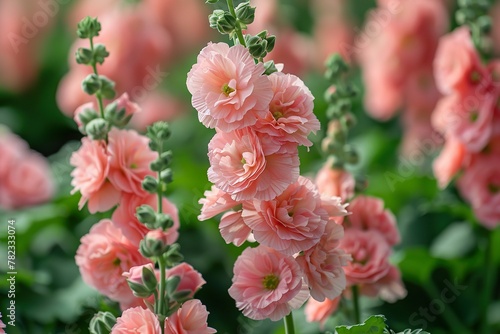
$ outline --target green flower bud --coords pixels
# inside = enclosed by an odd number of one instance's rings
[[[160,176],[160,180],[165,183],[167,184],[173,182],[173,173],[171,169],[169,168],[166,169],[162,171],[161,170]]]
[[[215,10],[209,17],[210,28],[216,29],[222,34],[231,34],[234,30],[237,24],[236,18],[233,17],[229,12],[221,10]]]
[[[101,84],[101,88],[99,92],[99,93],[103,98],[108,99],[112,99],[114,98],[116,94],[115,87],[115,83],[111,80],[104,76],[100,75],[99,77]]]
[[[94,63],[103,64],[104,60],[109,56],[109,52],[105,49],[107,48],[102,44],[96,44],[94,48],[93,60],[96,62]]]
[[[168,295],[173,295],[177,289],[180,283],[181,279],[179,276],[171,276],[173,277],[169,277],[166,281],[166,290]]]
[[[180,303],[184,302],[189,299],[190,296],[192,292],[189,290],[183,290],[176,292],[172,295],[172,299]]]
[[[141,284],[127,280],[127,283],[135,296],[141,298],[147,298],[153,294],[153,291],[151,291],[145,286]]]
[[[91,121],[99,117],[96,111],[90,108],[87,108],[78,114],[78,117],[82,125],[79,129],[84,134],[86,134],[85,129],[86,125]]]
[[[103,312],[101,311],[94,315],[94,316],[91,320],[89,325],[89,329],[90,333],[95,334],[109,334],[112,328],[116,323],[116,319],[112,313],[108,312]]]
[[[78,23],[77,34],[79,38],[83,39],[92,38],[98,36],[99,36],[99,32],[101,31],[101,25],[97,19],[98,18],[92,18],[88,16],[82,20]]]
[[[170,247],[167,243],[165,232],[158,230],[153,230],[148,232],[143,240],[141,240],[139,249],[142,255],[149,258],[154,257],[163,256],[168,251]]]
[[[129,122],[132,116],[133,115],[126,115],[126,109],[122,108],[118,110],[118,103],[115,101],[106,106],[104,112],[104,118],[108,121],[114,126],[121,128],[125,127]]]
[[[244,25],[250,24],[254,21],[255,15],[255,7],[251,7],[249,2],[242,2],[235,8],[236,16],[241,23],[246,24]]]
[[[150,165],[151,170],[157,172],[161,171],[165,169],[171,164],[172,158],[173,156],[172,151],[167,151],[160,154],[159,158],[152,162]]]
[[[150,175],[147,175],[143,181],[142,182],[142,188],[146,191],[150,193],[156,193],[158,190],[159,184],[157,179]]]
[[[93,56],[92,52],[90,49],[84,48],[79,48],[76,52],[75,57],[76,55],[76,62],[79,64],[87,65],[91,65],[92,64]]]
[[[334,81],[341,75],[345,73],[349,70],[348,66],[339,54],[334,54],[328,58],[325,64],[327,69],[325,72],[325,78],[330,81]]]
[[[144,266],[142,269],[142,279],[145,286],[148,290],[152,292],[156,291],[158,284],[158,282],[155,273],[148,268],[149,267]]]
[[[274,49],[276,38],[276,36],[272,35],[266,38],[267,43],[267,47],[266,50],[268,53],[272,51]]]
[[[85,131],[91,139],[96,140],[102,140],[107,138],[107,135],[110,129],[110,127],[109,123],[105,120],[101,118],[96,118],[92,120],[85,126]]]
[[[156,228],[160,228],[165,231],[166,230],[174,225],[174,222],[172,218],[169,214],[161,213],[157,213],[156,216]]]
[[[153,151],[159,151],[163,152],[166,142],[171,134],[170,128],[168,123],[163,121],[155,122],[155,123],[147,128],[146,136],[150,139],[149,146]]]
[[[206,2],[204,3],[210,4],[214,4],[218,2],[220,0],[206,0]]]
[[[350,164],[357,164],[359,161],[359,155],[355,149],[349,145],[347,145],[344,147],[344,151],[345,161]]]
[[[271,60],[264,63],[265,72],[264,70],[264,73],[265,75],[269,75],[273,73],[278,72],[278,69],[277,69],[273,60]]]
[[[82,88],[84,92],[90,95],[94,95],[95,94],[100,90],[101,86],[101,82],[98,76],[94,74],[90,74],[83,80],[82,84]]]
[[[176,243],[169,246],[166,252],[163,256],[165,260],[169,263],[173,265],[180,263],[184,260],[184,258],[180,251],[180,245]]]
[[[489,34],[491,30],[492,27],[492,23],[491,19],[488,15],[484,15],[479,17],[478,16],[476,23],[480,31],[484,34]]]
[[[136,208],[136,216],[139,221],[144,224],[150,226],[155,226],[156,224],[156,213],[151,206],[147,205],[142,205]]]

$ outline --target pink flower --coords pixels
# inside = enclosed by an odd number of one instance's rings
[[[302,271],[294,259],[264,246],[258,246],[257,248],[246,248],[236,261],[233,269],[234,275],[232,280],[233,284],[229,289],[229,294],[236,302],[236,306],[248,317],[255,320],[262,320],[268,318],[274,321],[279,320],[290,313],[292,309],[296,309],[304,303],[309,294],[302,280]]]
[[[121,316],[117,318],[117,322],[116,323],[111,330],[111,334],[139,333],[150,334],[162,334],[160,323],[157,317],[151,310],[138,307],[133,307],[135,308],[130,308],[124,311]]]
[[[153,92],[147,95],[143,100],[139,101],[140,103],[141,112],[134,115],[131,121],[131,125],[138,130],[146,130],[146,127],[158,121],[165,121],[170,122],[172,121],[186,112],[187,108],[182,102],[167,93],[163,91],[161,92]]]
[[[219,226],[220,232],[224,240],[228,243],[232,243],[236,246],[241,246],[244,242],[248,240],[251,235],[252,231],[250,227],[246,224],[242,216],[242,209],[237,211],[228,211],[221,217]]]
[[[3,180],[8,176],[14,167],[17,162],[28,152],[29,148],[27,144],[23,139],[16,135],[10,132],[8,128],[0,125],[0,155],[3,159],[0,159],[0,183],[4,182]]]
[[[80,115],[87,110],[92,110],[96,112],[97,115],[99,112],[95,102],[89,102],[80,106],[75,110],[73,118],[78,127],[81,132],[83,132],[84,128],[83,129],[83,124],[80,118]]]
[[[142,182],[145,176],[154,174],[150,169],[149,165],[156,159],[158,154],[150,149],[148,145],[148,138],[139,134],[132,130],[121,130],[114,128],[109,132],[108,139],[108,151],[110,158],[109,179],[115,188],[124,192],[133,193],[138,196],[144,196],[147,194],[142,188]]]
[[[337,310],[341,298],[340,296],[334,299],[326,299],[321,302],[314,299],[310,298],[306,304],[304,311],[306,315],[306,320],[309,322],[319,322],[322,328],[330,316]]]
[[[113,224],[120,229],[123,234],[130,242],[138,247],[140,242],[150,230],[145,225],[138,221],[136,214],[136,208],[144,204],[149,205],[155,210],[157,210],[157,195],[153,194],[148,194],[145,196],[137,196],[132,193],[124,193],[118,207],[114,212],[112,216]],[[169,214],[172,218],[174,222],[174,225],[166,231],[161,233],[167,242],[167,244],[173,244],[177,239],[179,235],[178,230],[180,226],[178,211],[175,205],[165,198],[163,198],[162,203],[163,213]]]
[[[434,62],[436,82],[439,89],[442,93],[449,94],[453,92],[463,93],[469,90],[480,82],[485,75],[485,70],[481,63],[480,57],[475,48],[468,27],[462,27],[441,38],[436,53],[436,57]]]
[[[392,303],[396,302],[398,300],[405,298],[407,294],[406,290],[401,279],[401,274],[398,268],[394,266],[390,266],[390,268],[387,274],[376,282],[371,284],[366,284],[362,286],[360,291],[362,295],[373,297],[378,296],[383,300]]]
[[[0,334],[5,334],[5,332],[4,328],[6,328],[6,326],[1,319],[2,316],[0,312]]]
[[[89,213],[104,212],[109,210],[119,202],[121,192],[112,185],[108,179],[110,158],[106,151],[104,142],[91,140],[86,137],[82,139],[82,145],[79,150],[73,153],[70,159],[70,164],[76,168],[71,172],[72,179],[71,183],[73,187],[72,193],[79,191],[82,197],[79,202],[80,211],[87,202],[88,204]]]
[[[457,140],[453,138],[449,138],[446,142],[439,156],[435,160],[433,164],[433,170],[437,180],[440,188],[445,188],[451,180],[463,166],[466,153],[465,147],[462,143]]]
[[[343,199],[343,200],[347,200],[354,196],[355,180],[351,173],[345,170],[341,169],[333,169],[328,161],[318,172],[316,176],[315,183],[317,186],[318,190],[322,195],[333,196],[337,196]]]
[[[171,315],[165,320],[165,329],[164,334],[209,334],[218,332],[215,329],[208,327],[207,321],[208,317],[208,313],[205,306],[198,300],[189,300],[183,304],[181,308]]]
[[[206,282],[202,277],[200,273],[197,271],[190,265],[184,262],[171,268],[166,271],[166,279],[176,276],[180,278],[180,282],[178,288],[177,286],[176,292],[185,291],[191,291],[187,298],[193,298],[194,295]]]
[[[255,124],[258,118],[264,117],[268,111],[268,107],[273,95],[269,79],[264,74],[264,68],[262,63],[256,64],[247,49],[240,45],[236,45],[230,48],[226,43],[211,43],[201,51],[198,57],[197,62],[188,73],[187,84],[189,91],[193,96],[192,101],[193,106],[198,112],[199,120],[206,126],[210,128],[217,128],[226,132]]]
[[[269,201],[254,200],[252,204],[245,207],[242,216],[246,224],[252,229],[255,239],[260,243],[288,255],[292,255],[301,251],[306,251],[318,243],[324,232],[326,224],[329,219],[329,213],[322,205],[321,197],[314,185],[311,181],[303,177],[299,177],[298,181],[290,186],[273,200]]]
[[[277,72],[270,75],[269,76],[274,94],[269,106],[269,111],[265,117],[258,120],[255,126],[256,131],[269,135],[275,140],[282,142],[289,142],[296,143],[307,146],[311,146],[312,142],[307,138],[310,133],[320,129],[320,124],[313,112],[313,100],[314,98],[309,90],[299,78],[293,75]]]
[[[340,248],[352,256],[352,260],[344,269],[348,285],[371,284],[376,282],[386,275],[390,269],[390,265],[388,261],[391,250],[389,245],[382,235],[378,232],[370,230],[346,229],[344,237],[341,241]]]
[[[498,167],[500,164],[500,157],[496,155],[480,158],[476,158],[471,166],[465,169],[464,174],[458,179],[457,184],[460,193],[467,202],[471,204],[475,214],[481,223],[488,229],[493,229],[500,224],[500,171]]]
[[[382,199],[369,196],[360,195],[356,197],[350,202],[349,207],[350,215],[346,217],[347,222],[343,223],[346,229],[357,229],[364,230],[368,232],[377,232],[384,237],[387,243],[392,246],[398,244],[400,241],[400,236],[395,218],[392,212],[386,209],[384,211],[384,203]]]
[[[117,111],[124,110],[125,110],[125,116],[127,116],[131,117],[136,114],[141,113],[141,107],[137,104],[131,101],[129,97],[128,93],[124,93],[120,96],[114,101],[117,105]]]
[[[296,259],[304,273],[304,281],[308,284],[311,295],[311,297],[319,301],[323,301],[326,299],[333,299],[341,295],[346,286],[346,279],[342,267],[347,265],[348,261],[352,260],[350,255],[346,254],[342,249],[337,248],[343,235],[343,227],[337,224],[333,221],[329,221],[326,229],[319,243],[312,248],[299,255]]]
[[[208,171],[208,178],[216,187],[229,194],[236,201],[241,201],[253,199],[270,200],[282,192],[291,184],[297,180],[299,173],[299,160],[296,148],[283,148],[277,143],[270,140],[264,143],[251,128],[246,128],[228,133],[218,131],[210,142],[208,147],[209,151],[208,155],[211,165]]]
[[[283,28],[274,30],[273,33],[277,37],[274,49],[266,56],[265,60],[274,60],[276,64],[283,64],[286,72],[298,75],[304,74],[310,65],[315,55],[313,40],[308,35],[297,32],[296,28],[284,27]],[[253,24],[249,26],[253,28]]]
[[[127,271],[129,272],[125,272],[121,275],[124,276],[127,280],[128,281],[133,282],[137,284],[143,285],[144,283],[142,278],[143,276],[142,271],[143,273],[143,268],[147,268],[149,270],[154,274],[155,270],[153,263],[149,263],[148,264],[137,266],[132,267]]]
[[[136,300],[126,281],[126,278],[121,275],[132,267],[150,263],[148,259],[143,258],[139,252],[137,246],[132,244],[110,220],[105,219],[93,226],[88,234],[82,237],[81,244],[78,249],[75,258],[84,282],[93,287],[106,296],[121,303],[130,303]]]
[[[199,204],[202,204],[201,212],[198,218],[201,222],[202,221],[209,219],[223,212],[231,209],[239,205],[240,203],[232,199],[229,194],[212,185],[211,189],[204,192],[204,198],[199,199]]]

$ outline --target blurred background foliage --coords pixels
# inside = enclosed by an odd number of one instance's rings
[[[118,313],[118,307],[84,284],[74,260],[80,237],[87,233],[92,225],[107,214],[90,216],[86,208],[81,211],[77,209],[79,194],[71,195],[69,155],[78,147],[81,136],[72,120],[59,111],[55,98],[59,82],[68,69],[68,53],[75,36],[64,21],[65,14],[76,0],[63,5],[54,20],[52,30],[41,51],[42,65],[36,81],[26,92],[14,93],[0,89],[0,122],[27,141],[31,147],[49,158],[58,189],[55,199],[50,203],[18,211],[0,211],[0,272],[6,273],[6,222],[10,217],[16,220],[17,271],[16,290],[16,328],[9,327],[9,334],[26,333],[64,333],[69,334],[88,333],[88,323],[98,308]],[[407,298],[394,304],[385,304],[377,301],[363,300],[365,315],[384,313],[391,327],[399,330],[423,323],[411,323],[411,317],[436,299],[448,282],[465,285],[466,289],[433,320],[425,320],[427,331],[437,334],[451,332],[443,318],[450,316],[450,309],[467,326],[475,323],[480,315],[477,294],[481,290],[486,234],[474,224],[474,215],[452,187],[442,191],[438,189],[430,167],[436,152],[423,152],[417,164],[401,156],[398,152],[402,131],[397,118],[385,123],[377,122],[365,114],[361,99],[356,106],[358,122],[352,133],[352,143],[360,150],[361,160],[354,172],[368,180],[367,193],[381,197],[396,216],[403,239],[391,259],[400,266],[408,293]],[[169,190],[168,198],[178,205],[181,219],[180,242],[186,260],[201,272],[207,283],[197,295],[210,311],[209,324],[221,333],[283,333],[282,324],[269,321],[257,322],[247,319],[238,312],[227,291],[231,283],[233,263],[242,249],[225,244],[218,231],[217,218],[201,223],[197,219],[200,207],[198,200],[209,186],[206,173],[208,168],[207,145],[214,132],[199,123],[194,109],[187,109],[182,116],[173,121],[170,145],[174,155],[173,167],[175,179]],[[161,86],[186,103],[191,99],[185,85],[186,74],[195,61],[200,45],[190,55],[178,60]],[[309,34],[314,18],[307,0],[282,0],[283,15],[299,31]],[[316,98],[315,111],[322,124],[326,124],[324,92],[328,84],[317,70],[310,70],[302,76]],[[300,150],[302,175],[313,176],[324,161],[319,146],[325,126],[313,139],[315,145],[309,150]],[[349,1],[349,14],[357,27],[361,27],[367,11],[375,6],[375,0]],[[302,334],[320,333],[319,324],[307,324],[302,312],[296,311],[296,326]],[[6,278],[0,278],[0,309],[6,322],[7,295],[8,288]],[[489,309],[490,320],[500,333],[500,302]],[[500,263],[500,232],[494,233],[496,262]],[[335,316],[325,326],[330,329],[345,320]],[[362,83],[358,72],[355,77],[360,88]],[[395,183],[388,175],[399,176]],[[426,319],[419,314],[415,319]]]

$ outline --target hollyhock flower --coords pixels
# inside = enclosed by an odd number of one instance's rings
[[[166,279],[176,276],[180,278],[180,282],[176,290],[177,292],[184,291],[191,291],[187,298],[193,298],[194,294],[207,282],[202,278],[201,274],[190,265],[184,262],[171,268],[166,271]]]
[[[480,82],[486,74],[479,55],[476,50],[471,37],[469,27],[460,27],[449,34],[442,37],[439,43],[434,64],[436,81],[438,88],[442,93],[449,94],[453,92],[464,93],[468,91]]]
[[[104,219],[93,226],[88,234],[82,237],[81,242],[76,254],[75,259],[78,266],[84,282],[93,287],[106,296],[121,303],[133,303],[136,299],[126,282],[126,278],[121,275],[125,272],[128,272],[131,267],[152,263],[140,254],[136,245],[133,245],[109,219]]]
[[[0,183],[2,183],[4,179],[10,172],[18,161],[28,152],[29,148],[27,144],[23,139],[16,135],[10,132],[10,131],[7,127],[0,125],[0,155],[3,159],[0,159]]]
[[[291,142],[310,147],[312,143],[307,137],[312,132],[316,133],[320,128],[320,124],[313,112],[313,100],[314,98],[309,90],[299,78],[293,75],[277,72],[270,75],[269,76],[274,94],[269,106],[269,111],[265,117],[258,120],[255,126],[256,131],[269,135],[274,139],[281,142]]]
[[[438,103],[432,117],[432,122],[437,131],[448,137],[454,137],[465,145],[468,151],[477,152],[481,150],[486,145],[492,134],[493,128],[493,111],[496,100],[495,95],[489,92],[485,92],[478,95],[471,95],[463,97],[458,94],[449,95],[442,98]]]
[[[345,227],[349,229],[358,229],[370,232],[378,232],[382,235],[390,246],[398,244],[400,241],[400,236],[395,218],[392,212],[387,209],[384,210],[384,203],[382,199],[369,196],[360,195],[356,197],[350,202],[349,207],[350,215],[346,217]]]
[[[110,157],[106,151],[105,143],[101,141],[94,141],[85,137],[82,140],[82,145],[77,151],[73,153],[70,159],[70,164],[76,168],[71,172],[72,179],[71,183],[73,187],[72,194],[78,191],[82,194],[79,203],[80,211],[87,202],[89,213],[104,212],[109,210],[119,202],[121,192],[112,185],[108,180],[109,172],[109,165]]]
[[[290,186],[273,200],[269,201],[254,200],[252,204],[245,206],[242,215],[245,223],[252,229],[255,239],[260,243],[288,255],[292,255],[298,252],[307,250],[317,244],[324,233],[326,224],[330,218],[329,213],[322,204],[321,196],[311,181],[303,177],[299,177],[298,181]]]
[[[205,306],[198,300],[188,300],[176,312],[168,317],[165,321],[164,334],[209,334],[218,332],[215,329],[208,327],[207,321],[209,312],[207,311]]]
[[[391,252],[391,248],[383,236],[379,232],[371,230],[346,229],[344,237],[340,243],[340,248],[352,256],[352,260],[344,269],[348,285],[356,285],[371,284],[376,282],[386,275],[390,271],[390,266],[388,259]]]
[[[112,334],[133,333],[162,334],[160,323],[157,317],[151,310],[138,307],[133,307],[125,310],[120,317],[117,318],[116,324],[112,327],[111,332]]]
[[[241,201],[253,199],[269,200],[281,193],[291,184],[297,180],[299,173],[299,162],[297,149],[283,149],[278,143],[270,141],[262,142],[254,131],[250,127],[228,133],[218,131],[208,145],[210,165],[208,172],[208,178],[216,187],[229,194],[236,201]]]
[[[350,199],[354,194],[355,184],[355,180],[352,174],[345,170],[341,169],[333,169],[328,161],[318,172],[315,179],[315,183],[317,187],[319,192],[323,195],[340,197],[344,200]]]
[[[262,63],[255,64],[253,58],[247,49],[240,45],[230,47],[224,43],[211,43],[200,52],[197,61],[188,74],[187,81],[187,86],[192,96],[192,105],[198,112],[199,119],[206,127],[219,129],[226,132],[254,125],[258,118],[264,117],[268,111],[268,107],[273,95],[270,82],[267,76],[263,75],[264,67]]]
[[[319,301],[324,301],[325,299],[333,299],[339,296],[346,287],[346,279],[342,267],[347,265],[348,261],[352,260],[350,255],[346,254],[342,249],[337,248],[343,235],[343,227],[335,223],[334,221],[330,221],[319,243],[296,258],[304,273],[304,279],[309,287],[311,297]]]
[[[229,289],[229,294],[236,302],[236,306],[248,317],[255,320],[262,320],[268,318],[274,321],[280,320],[294,309],[299,308],[305,301],[309,295],[306,287],[303,283],[301,269],[294,259],[264,246],[258,246],[257,248],[246,248],[236,261],[233,270],[234,275],[232,280],[233,284]]]
[[[124,276],[127,280],[128,281],[138,284],[143,285],[144,283],[142,279],[143,275],[142,276],[143,268],[147,268],[149,270],[154,274],[155,270],[154,264],[150,263],[147,264],[138,266],[131,267],[128,271],[123,273],[122,276]]]
[[[362,295],[374,297],[377,296],[383,300],[392,303],[396,302],[398,300],[405,298],[407,294],[406,290],[401,279],[401,274],[398,268],[394,266],[390,266],[390,268],[387,274],[376,282],[371,284],[366,284],[362,285],[360,291]]]
[[[140,242],[150,230],[136,218],[136,208],[142,205],[149,205],[156,211],[158,203],[156,194],[148,194],[145,196],[137,196],[132,193],[124,193],[117,209],[113,212],[112,219],[113,224],[120,229],[123,234],[130,242],[138,247]],[[167,199],[163,197],[162,204],[163,213],[170,215],[173,220],[174,225],[166,231],[162,231],[163,236],[167,242],[167,244],[171,244],[175,243],[179,235],[178,230],[180,226],[177,207]]]
[[[322,328],[323,328],[326,322],[331,315],[337,310],[341,297],[339,297],[332,299],[326,299],[321,302],[314,299],[310,298],[306,304],[304,311],[306,315],[306,320],[309,322],[319,322]]]
[[[167,93],[162,91],[163,92],[153,92],[149,94],[143,99],[139,101],[141,110],[141,112],[134,115],[130,124],[135,128],[141,131],[146,129],[146,127],[158,121],[165,121],[170,122],[172,121],[184,113],[187,109],[182,102]]]
[[[232,199],[230,195],[216,187],[217,186],[212,185],[210,190],[206,190],[204,193],[204,198],[199,199],[199,204],[202,204],[201,212],[199,216],[198,215],[198,220],[203,221],[211,218],[223,212],[231,209],[236,206],[240,205],[240,203]]]
[[[227,244],[232,243],[236,246],[241,246],[245,241],[249,240],[252,232],[251,228],[246,225],[242,216],[242,209],[237,211],[231,211],[227,212],[222,216],[220,221],[219,228],[220,232]]]
[[[12,167],[4,180],[0,180],[0,207],[8,209],[12,209],[36,205],[50,200],[54,194],[55,190],[55,186],[50,167],[46,159],[41,155],[35,152],[26,151],[21,158],[14,162]]]
[[[4,328],[6,328],[6,326],[1,319],[2,316],[0,312],[0,334],[5,334],[5,332]]]
[[[122,130],[114,128],[109,132],[108,139],[108,152],[110,157],[108,178],[115,188],[125,192],[132,193],[138,196],[144,196],[147,194],[142,188],[142,181],[148,175],[154,175],[150,168],[150,163],[156,159],[158,154],[150,149],[148,145],[149,141],[147,137],[143,136],[132,130]]]
[[[466,168],[464,174],[458,179],[457,184],[460,194],[471,204],[475,214],[479,221],[488,229],[493,229],[500,224],[500,172],[498,166],[500,166],[500,159],[498,155],[493,155],[481,159],[476,158],[472,166]]]
[[[433,170],[437,180],[438,180],[438,184],[441,189],[445,188],[453,177],[462,168],[466,154],[465,148],[463,144],[457,140],[453,138],[449,138],[446,142],[441,152],[438,157],[434,160],[433,165]]]

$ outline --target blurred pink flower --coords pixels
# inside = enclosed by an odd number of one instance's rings
[[[122,276],[124,276],[127,280],[128,281],[138,284],[143,285],[144,283],[142,278],[143,276],[142,271],[143,273],[143,268],[147,268],[149,270],[153,273],[155,272],[154,264],[152,263],[148,263],[148,264],[137,266],[131,267],[128,271],[123,273]]]
[[[21,138],[15,134],[11,133],[9,129],[1,125],[0,126],[0,155],[3,159],[0,159],[0,182],[4,183],[3,182],[10,172],[14,167],[16,162],[20,159],[28,152],[29,148],[26,142]]]
[[[452,138],[447,139],[443,148],[441,152],[438,157],[434,160],[433,164],[433,168],[434,174],[438,182],[439,188],[445,188],[451,180],[459,171],[463,167],[466,154],[465,146],[459,141]]]
[[[345,201],[351,198],[354,194],[355,180],[352,174],[345,170],[341,169],[336,169],[332,168],[330,162],[326,162],[323,166],[318,172],[315,179],[315,183],[317,186],[318,190],[322,195],[333,196],[337,196],[341,198]]]
[[[398,300],[405,298],[407,294],[407,292],[401,279],[401,274],[398,268],[394,266],[390,266],[390,268],[387,274],[376,282],[371,284],[366,284],[362,285],[360,291],[362,295],[373,297],[377,296],[383,300],[392,303],[396,302]]]
[[[141,112],[134,115],[131,121],[131,125],[138,130],[145,130],[150,125],[157,121],[165,121],[170,122],[172,121],[184,113],[187,109],[183,104],[183,103],[167,93],[162,91],[163,92],[153,92],[149,94],[143,99],[139,101]]]
[[[147,194],[144,196],[138,196],[132,193],[124,193],[117,209],[113,212],[112,221],[115,226],[120,229],[124,236],[134,245],[138,248],[140,242],[150,230],[145,225],[138,221],[136,214],[136,208],[142,205],[149,205],[155,210],[157,210],[157,195],[153,194]],[[163,213],[168,214],[173,218],[174,225],[162,234],[165,238],[168,244],[173,244],[177,239],[179,235],[178,230],[180,226],[177,207],[166,198],[162,198],[162,203]]]
[[[179,309],[165,320],[165,328],[164,334],[209,334],[218,332],[215,329],[208,327],[207,321],[209,312],[207,311],[205,306],[198,300],[193,299],[185,302]]]
[[[155,174],[150,169],[150,163],[156,159],[158,154],[150,149],[148,145],[149,141],[147,137],[141,135],[133,130],[121,130],[114,128],[109,132],[108,139],[108,152],[110,157],[109,168],[109,179],[113,186],[121,191],[125,192],[132,193],[138,196],[144,196],[148,194],[142,188],[142,182],[146,176]]]
[[[82,237],[81,242],[76,254],[75,259],[78,266],[84,282],[98,290],[101,293],[112,299],[121,303],[130,303],[136,300],[136,299],[122,274],[129,271],[132,267],[150,263],[151,261],[143,257],[139,252],[137,246],[132,244],[109,219],[104,219],[92,227],[89,233]]]
[[[70,159],[70,164],[76,168],[71,172],[72,179],[71,183],[73,187],[72,193],[81,192],[81,197],[79,204],[80,211],[87,202],[89,213],[104,212],[109,210],[119,202],[121,194],[120,190],[117,189],[108,181],[110,156],[106,153],[106,147],[104,141],[94,141],[86,137],[82,138],[82,145],[77,151],[73,153]]]
[[[347,229],[357,229],[369,232],[378,232],[385,240],[391,246],[398,244],[400,241],[400,235],[394,215],[390,210],[384,208],[384,201],[379,198],[363,195],[359,195],[352,200],[349,204],[349,210],[351,214],[347,216],[343,226]]]
[[[269,76],[274,94],[269,106],[269,111],[265,117],[258,119],[255,128],[257,132],[261,132],[271,136],[275,140],[282,142],[289,142],[296,143],[310,147],[312,143],[307,137],[311,132],[316,133],[320,128],[320,124],[313,111],[314,106],[313,103],[314,98],[309,90],[300,78],[290,74],[284,74],[280,72],[276,72]]]
[[[233,284],[229,289],[229,294],[236,302],[236,306],[242,311],[244,315],[254,320],[262,320],[268,318],[274,321],[280,320],[294,309],[299,308],[305,301],[309,295],[307,288],[303,283],[301,269],[294,259],[264,246],[259,246],[255,248],[246,248],[236,261],[233,269],[234,275],[232,280]]]
[[[211,165],[208,171],[208,178],[215,186],[231,195],[234,200],[241,201],[253,199],[270,200],[282,192],[291,184],[296,181],[299,175],[299,162],[297,149],[284,149],[277,143],[272,141],[262,142],[257,134],[250,127],[228,133],[218,131],[209,144],[209,151],[208,155]]]
[[[392,250],[382,234],[376,231],[370,230],[348,229],[346,228],[344,237],[341,241],[340,248],[344,250],[347,254],[351,254],[352,260],[344,269],[348,286],[355,285],[372,284],[376,282],[386,275],[390,271],[389,256]]]
[[[200,273],[187,263],[184,262],[171,268],[166,271],[166,279],[176,276],[180,278],[180,282],[175,292],[186,291],[191,291],[187,298],[193,298],[194,295],[206,282],[202,277]]]
[[[6,326],[1,319],[2,316],[0,312],[0,334],[5,334],[5,332],[4,328],[6,328]]]
[[[347,262],[351,260],[351,256],[347,254],[341,249],[337,248],[343,235],[343,227],[337,224],[333,221],[329,221],[322,237],[318,244],[312,248],[298,255],[296,259],[305,274],[304,279],[309,287],[311,297],[319,301],[324,301],[325,299],[333,299],[341,295],[346,286],[346,278],[342,267],[347,265]]]
[[[276,41],[274,49],[265,57],[265,60],[274,60],[276,64],[284,64],[284,73],[290,73],[298,76],[303,75],[310,66],[315,55],[313,42],[309,36],[300,33],[293,29],[288,27],[284,27],[275,31],[271,31],[276,37]]]
[[[134,333],[157,334],[162,334],[160,323],[157,317],[151,310],[138,307],[133,307],[125,310],[120,317],[117,318],[116,324],[112,327],[111,332],[113,334]]]
[[[291,185],[282,193],[272,200],[264,201],[255,200],[244,208],[242,215],[244,221],[253,232],[255,239],[260,243],[288,255],[292,255],[301,251],[306,251],[318,243],[324,232],[326,224],[329,219],[329,213],[322,205],[321,196],[312,182],[306,178],[299,176],[298,181]]]
[[[319,322],[322,328],[323,328],[326,322],[331,315],[337,310],[341,297],[339,297],[332,299],[326,299],[321,302],[314,299],[310,298],[306,304],[304,311],[306,315],[306,320],[309,322]]]
[[[192,105],[198,112],[199,119],[206,127],[219,129],[225,132],[254,125],[258,118],[264,117],[268,111],[268,107],[272,97],[271,81],[264,74],[264,67],[262,63],[256,64],[247,49],[240,45],[230,47],[224,43],[210,43],[199,53],[197,61],[188,74],[187,81],[187,86],[192,96]]]

